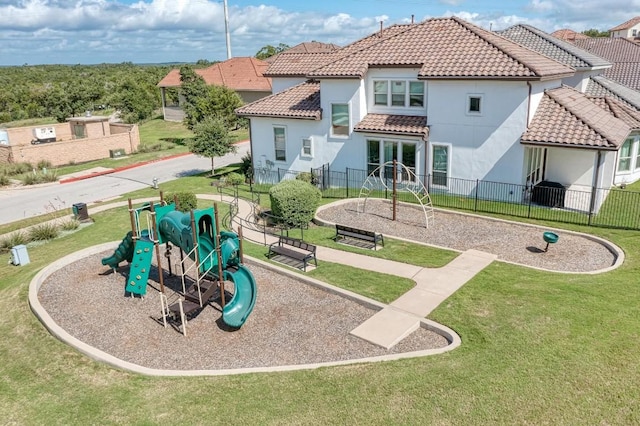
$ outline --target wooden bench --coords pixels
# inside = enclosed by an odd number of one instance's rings
[[[373,244],[373,248],[376,249],[379,242],[384,246],[384,240],[383,235],[372,231],[369,231],[347,226],[337,224],[335,225],[336,231],[335,241],[346,239],[346,238],[369,242]]]
[[[280,236],[278,242],[271,243],[267,256],[269,258],[276,255],[280,255],[302,262],[304,272],[306,272],[307,265],[311,262],[317,267],[316,250],[316,246],[305,242],[299,239],[282,236]]]

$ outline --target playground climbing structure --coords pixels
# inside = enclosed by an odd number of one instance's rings
[[[154,253],[156,257],[162,304],[162,318],[166,327],[168,317],[181,320],[182,332],[186,334],[186,320],[203,308],[219,289],[223,320],[229,327],[238,328],[242,326],[255,306],[257,287],[252,273],[242,262],[241,244],[238,234],[229,231],[219,230],[217,206],[185,213],[176,210],[175,203],[146,203],[141,207],[134,209],[129,199],[129,208],[132,230],[127,233],[112,255],[101,260],[103,264],[116,269],[120,262],[127,261],[130,265],[125,291],[132,295],[145,296]],[[181,274],[182,292],[174,302],[170,303],[164,287],[164,276],[159,248],[160,244],[166,244],[165,254],[170,252],[172,245],[180,248],[180,263],[175,268]],[[235,293],[229,302],[225,303],[224,281],[232,281]],[[146,211],[146,228],[141,224],[142,216]]]
[[[364,214],[366,208],[366,204],[369,197],[381,193],[386,193],[391,190],[392,196],[393,220],[396,220],[397,192],[411,193],[421,207],[424,214],[426,228],[429,228],[429,224],[434,220],[434,212],[430,196],[425,186],[412,170],[394,160],[383,164],[370,173],[360,189],[357,211]]]

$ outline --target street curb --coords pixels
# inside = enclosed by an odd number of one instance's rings
[[[103,175],[110,174],[130,169],[154,163],[162,161],[167,160],[178,158],[193,154],[190,152],[182,153],[147,161],[133,164],[100,172],[79,176],[61,180],[58,181],[59,184],[62,184],[74,182]],[[251,141],[248,139],[246,140],[238,141],[233,144],[238,145],[244,143],[248,143]]]
[[[121,167],[90,174],[59,180],[58,183],[61,184],[69,183],[95,177],[118,172],[142,166],[162,161],[167,160],[178,158],[193,154],[190,152],[183,153],[177,154],[170,156],[156,159],[138,163],[136,163]]]

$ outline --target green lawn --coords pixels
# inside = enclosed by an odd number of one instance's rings
[[[640,232],[571,226],[609,239],[625,250],[626,263],[615,271],[599,275],[565,275],[494,262],[436,309],[429,317],[454,329],[462,338],[462,347],[446,354],[424,358],[373,364],[325,368],[311,371],[200,378],[150,378],[119,371],[88,359],[50,336],[29,310],[27,300],[28,282],[39,269],[61,256],[81,248],[121,238],[128,226],[126,207],[92,215],[96,223],[69,236],[29,249],[32,264],[20,268],[0,262],[0,363],[0,417],[5,424],[293,424],[416,424],[639,424],[640,374],[640,288],[637,284],[640,267]],[[312,275],[382,300],[392,298],[406,286],[398,279],[323,263]],[[260,255],[262,247],[247,245],[247,253]],[[391,244],[384,251],[403,251]],[[199,186],[194,179],[184,185]],[[362,286],[363,280],[371,280],[370,286]]]

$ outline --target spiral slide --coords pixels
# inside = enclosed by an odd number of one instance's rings
[[[235,287],[235,292],[233,297],[225,306],[223,310],[223,321],[231,327],[238,328],[242,326],[252,311],[256,302],[257,290],[257,286],[253,275],[248,268],[243,265],[239,265],[237,270],[233,271],[233,268],[226,269],[224,272],[224,278],[233,282]]]

